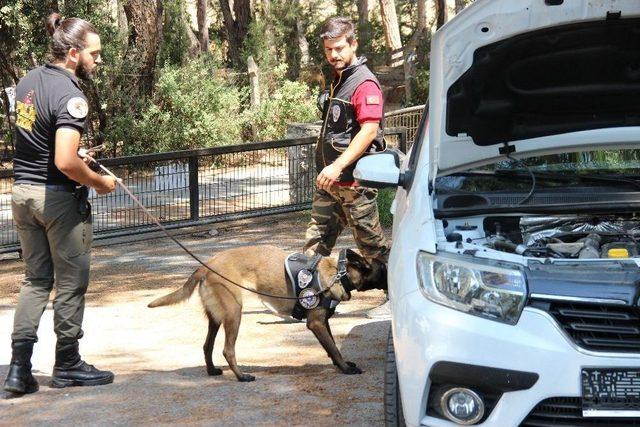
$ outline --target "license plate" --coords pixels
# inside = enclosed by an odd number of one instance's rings
[[[640,418],[640,369],[636,368],[591,368],[582,370],[582,407],[583,417],[626,417]]]

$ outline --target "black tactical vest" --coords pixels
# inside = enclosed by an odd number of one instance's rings
[[[351,103],[351,98],[359,85],[366,81],[373,81],[380,89],[380,85],[375,75],[365,66],[366,58],[359,57],[356,64],[344,69],[341,74],[332,84],[328,100],[324,103],[323,114],[323,128],[316,149],[316,166],[318,174],[326,166],[334,162],[347,147],[355,136],[360,130],[360,125],[357,120],[354,107]],[[386,148],[383,138],[384,126],[384,117],[381,118],[377,135],[367,153],[381,152]],[[338,182],[354,182],[353,171],[357,162],[357,160],[343,170]]]

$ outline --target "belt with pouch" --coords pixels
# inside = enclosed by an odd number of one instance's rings
[[[72,184],[45,184],[45,188],[48,190],[54,191],[58,191],[74,193],[76,190],[76,186]]]

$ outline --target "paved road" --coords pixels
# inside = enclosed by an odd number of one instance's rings
[[[351,425],[374,426],[383,424],[382,389],[385,345],[389,324],[384,321],[372,321],[365,317],[366,310],[377,305],[383,298],[382,292],[354,293],[353,300],[341,304],[332,322],[332,329],[343,354],[366,371],[362,375],[346,376],[335,370],[326,354],[302,322],[286,322],[271,314],[253,298],[246,305],[237,346],[238,363],[258,379],[252,383],[238,383],[221,354],[222,333],[218,337],[214,351],[214,363],[225,371],[221,377],[207,377],[201,350],[207,327],[196,297],[184,305],[152,309],[145,308],[150,300],[182,284],[196,264],[165,238],[98,247],[94,251],[94,265],[84,325],[86,336],[81,342],[81,351],[89,362],[116,372],[115,384],[95,388],[53,389],[48,387],[53,358],[52,310],[45,310],[33,361],[35,373],[42,386],[40,392],[20,399],[0,399],[0,425],[75,425],[187,424],[198,425]],[[224,248],[249,244],[270,243],[289,250],[297,250],[302,243],[308,213],[295,213],[258,220],[248,220],[218,225],[214,237],[202,229],[181,239],[199,255],[205,257]],[[0,376],[5,377],[10,356],[9,341],[13,308],[23,266],[18,260],[0,261],[0,350]],[[338,243],[342,246],[352,246],[351,236],[343,236]]]

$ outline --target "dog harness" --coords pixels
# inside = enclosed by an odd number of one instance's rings
[[[317,266],[323,256],[317,254],[311,257],[309,257],[301,253],[293,253],[288,256],[285,261],[285,271],[291,294],[298,298],[291,315],[295,318],[299,320],[303,319],[307,317],[307,311],[320,306],[332,310],[338,305],[340,301],[331,298],[324,293],[327,289],[323,288],[319,280]],[[342,250],[340,254],[338,265],[338,271],[335,279],[340,281],[346,292],[349,292],[354,289],[352,284],[347,274],[346,266],[347,262],[346,255],[346,250]]]

